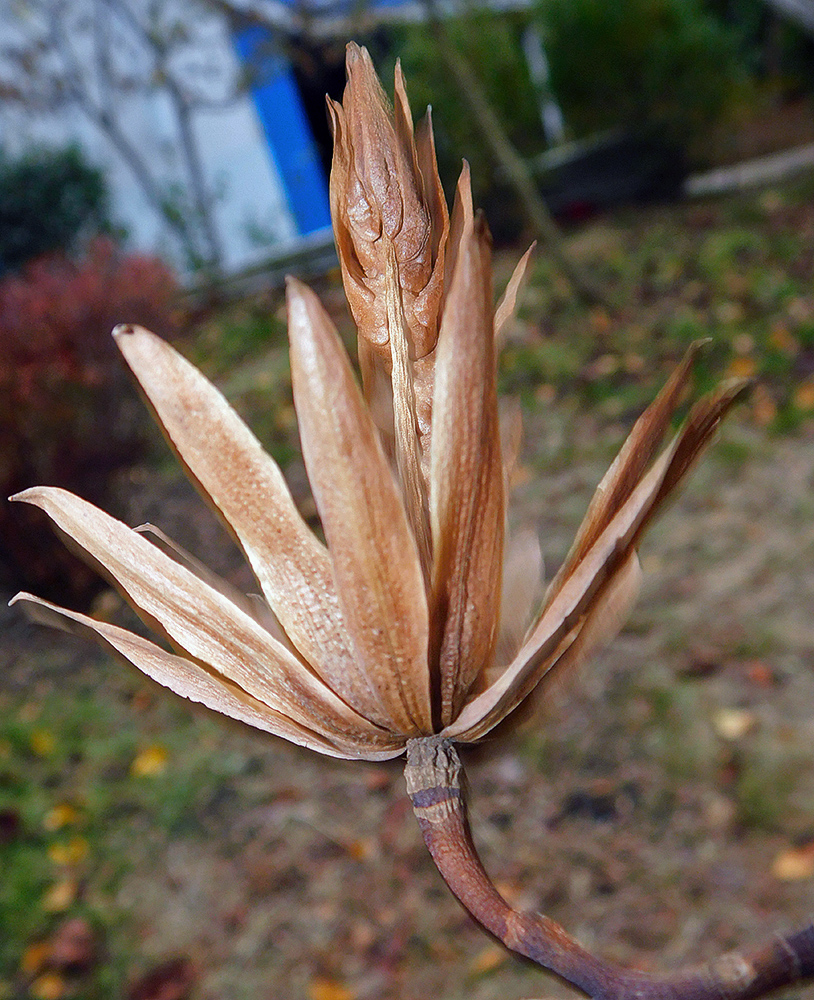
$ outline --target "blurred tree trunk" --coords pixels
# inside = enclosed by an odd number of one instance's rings
[[[568,257],[564,249],[562,236],[539,191],[529,168],[512,142],[490,102],[480,81],[466,58],[457,48],[438,13],[435,0],[425,0],[425,9],[437,41],[442,60],[458,86],[461,98],[470,111],[474,122],[483,140],[508,179],[518,198],[535,237],[555,261],[581,299],[589,304],[604,304],[607,300],[601,289],[590,280]]]

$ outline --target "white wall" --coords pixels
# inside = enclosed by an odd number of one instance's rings
[[[216,193],[214,215],[227,272],[237,271],[267,257],[273,244],[294,241],[297,231],[249,94],[233,87],[240,68],[223,20],[212,14],[192,25],[192,42],[175,60],[179,78],[187,74],[191,85],[220,106],[195,111],[194,133],[205,168],[206,184]],[[113,216],[128,230],[130,245],[140,250],[162,253],[182,268],[184,259],[168,224],[145,197],[130,167],[99,127],[75,106],[65,104],[56,110],[28,107],[0,98],[0,146],[7,155],[16,156],[33,146],[61,146],[73,142],[81,146],[91,162],[104,169],[110,191]],[[93,19],[104,6],[93,0],[71,0],[67,24],[72,45],[93,100],[108,100],[116,117],[166,191],[188,182],[171,103],[161,90],[144,90],[150,55],[137,44],[121,44],[112,33],[117,78],[133,77],[131,92],[101,93],[98,74],[94,70]],[[0,50],[10,44],[23,44],[35,36],[48,37],[48,12],[31,2],[10,9],[0,4]],[[5,54],[0,53],[0,81],[16,72]],[[138,14],[145,8],[145,0],[123,0]],[[65,72],[58,60],[52,60],[53,73]],[[223,104],[222,99],[231,93],[234,98]],[[258,246],[258,233],[267,241]]]

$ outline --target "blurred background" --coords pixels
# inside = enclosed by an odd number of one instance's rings
[[[332,243],[326,187],[332,149],[323,98],[342,97],[346,40],[367,44],[388,91],[400,57],[415,117],[431,103],[441,174],[449,194],[465,157],[495,238],[496,293],[531,240],[540,241],[526,294],[501,356],[500,389],[521,405],[525,430],[513,487],[512,532],[536,531],[552,576],[601,475],[628,429],[693,339],[710,337],[695,378],[699,392],[725,376],[754,377],[754,388],[685,492],[644,544],[645,591],[626,631],[586,674],[551,690],[544,716],[470,754],[476,838],[501,889],[516,905],[540,907],[605,955],[649,969],[700,960],[806,918],[814,889],[814,624],[814,2],[806,0],[493,0],[489,3],[238,0],[7,0],[0,7],[0,484],[4,496],[39,482],[68,487],[134,525],[149,520],[247,592],[255,586],[239,555],[171,458],[110,341],[115,322],[140,322],[171,340],[224,390],[283,468],[304,514],[317,522],[300,455],[290,389],[282,282],[288,272],[312,281],[352,349],[353,339]],[[452,901],[429,862],[403,794],[400,767],[328,762],[193,710],[82,641],[30,625],[17,608],[0,610],[0,998],[169,1000],[291,996],[319,1000],[567,996],[567,990],[496,948]],[[116,594],[57,539],[42,517],[4,502],[0,508],[0,597],[24,589],[126,625],[135,622]]]

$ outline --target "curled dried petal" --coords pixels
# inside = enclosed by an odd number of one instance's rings
[[[292,278],[288,281],[288,301],[293,387],[306,466],[328,543],[345,623],[371,696],[389,716],[396,731],[410,734],[431,731],[427,659],[428,615],[421,565],[399,491],[350,367],[348,357],[332,323],[313,292]]]
[[[490,236],[482,219],[469,217],[463,227],[456,257],[456,268],[445,304],[436,365],[430,495],[433,544],[432,603],[434,650],[439,675],[441,718],[445,726],[457,715],[470,688],[490,661],[496,644],[501,586],[505,499],[497,402],[492,293]]]

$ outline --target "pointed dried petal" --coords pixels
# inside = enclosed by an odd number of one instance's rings
[[[218,390],[202,374],[167,343],[140,327],[118,327],[114,332],[118,344],[177,453],[240,543],[270,606],[298,651],[340,696],[363,712],[371,706],[362,697],[367,686],[362,680],[343,624],[335,589],[329,555],[298,512],[279,468]],[[389,720],[380,716],[372,720],[386,724]]]
[[[416,157],[423,184],[424,195],[431,219],[431,237],[433,258],[441,263],[440,271],[443,276],[443,262],[449,229],[449,214],[445,195],[438,170],[431,109],[427,108],[426,114],[420,121],[415,131]]]
[[[150,536],[160,548],[233,604],[254,618],[278,641],[293,651],[293,647],[268,604],[258,595],[249,595],[244,593],[216,573],[164,533],[160,528],[150,523],[144,523],[133,528],[135,532]]]
[[[451,283],[454,278],[458,255],[464,233],[472,229],[474,225],[474,211],[472,198],[470,168],[467,161],[463,160],[461,172],[456,187],[450,223],[449,243],[447,251],[445,271],[446,281],[445,293],[448,294]]]
[[[431,112],[430,107],[416,128],[415,137],[417,158],[430,218],[431,251],[434,263],[432,275],[424,289],[415,298],[413,309],[419,322],[434,332],[436,340],[443,298],[450,219],[445,196],[438,171]],[[430,438],[434,376],[434,355],[428,352],[425,356],[415,358],[413,366],[413,381],[420,438],[422,442],[425,475],[428,475],[428,460],[431,444]]]
[[[424,579],[428,581],[431,548],[428,507],[427,488],[422,469],[412,365],[409,354],[409,340],[398,281],[398,269],[393,244],[387,247],[387,270],[385,287],[390,335],[392,369],[391,374],[394,412],[396,462],[409,523],[415,540]]]
[[[535,240],[522,257],[516,266],[495,311],[495,335],[496,343],[500,346],[508,325],[514,317],[517,307],[517,303],[525,284],[532,254],[537,245]]]
[[[67,491],[50,487],[36,487],[12,498],[38,506],[108,572],[136,609],[162,630],[174,644],[257,700],[308,729],[365,742],[390,739],[385,732],[357,714],[271,636],[258,623],[138,533]]]
[[[411,308],[418,328],[426,331],[426,338],[416,351],[416,359],[422,358],[434,348],[437,338],[441,306],[444,290],[445,260],[450,222],[446,200],[438,171],[431,113],[429,108],[415,130],[415,151],[423,192],[423,199],[429,213],[430,225],[430,248],[433,265],[431,274],[423,288],[416,293]]]
[[[578,627],[605,583],[620,566],[650,503],[654,500],[666,471],[670,455],[669,451],[659,459],[629,500],[563,586],[509,667],[488,689],[467,704],[456,720],[444,731],[444,735],[460,739],[465,732],[468,738],[483,735],[504,719],[523,699],[550,667],[554,659],[562,655],[578,635]]]
[[[399,493],[373,424],[354,379],[346,353],[332,323],[313,292],[299,282],[288,279],[288,305],[294,394],[306,466],[329,546],[345,623],[358,656],[384,709],[395,719],[400,733],[431,732],[428,669],[427,665],[428,617],[423,581],[416,548]]]
[[[336,736],[330,739],[297,723],[257,700],[238,687],[211,673],[195,662],[168,652],[146,639],[113,625],[96,620],[25,593],[19,593],[10,602],[25,601],[47,609],[91,631],[150,678],[181,696],[234,719],[297,744],[330,756],[357,759],[379,760],[392,758],[402,751],[395,740],[391,749],[365,747],[364,739]]]
[[[509,534],[505,549],[502,588],[500,628],[494,659],[496,673],[490,673],[486,680],[491,683],[514,657],[522,646],[533,619],[533,613],[539,606],[543,593],[543,561],[540,543],[537,533],[528,529]]]
[[[606,584],[597,594],[588,612],[538,667],[516,699],[517,709],[515,714],[524,720],[533,719],[550,700],[552,685],[560,685],[576,675],[582,666],[611,642],[624,625],[638,596],[641,580],[641,569],[636,552],[631,552],[626,560],[609,578]],[[464,741],[481,739],[493,727],[484,721],[457,737]]]
[[[456,269],[446,300],[437,351],[430,496],[433,549],[432,599],[434,662],[438,663],[442,722],[446,725],[456,716],[470,687],[492,656],[497,636],[505,509],[496,386],[496,366],[493,333],[490,238],[481,219],[463,229],[457,253]]]
[[[515,660],[496,682],[469,703],[443,734],[452,737],[481,735],[502,721],[535,685],[550,666],[550,658],[567,639],[610,578],[615,575],[637,545],[643,531],[689,470],[714,433],[723,417],[747,387],[747,383],[740,381],[727,384],[698,402],[671,445],[654,464],[557,592]]]
[[[684,357],[654,401],[637,420],[618,454],[598,486],[566,559],[549,586],[545,604],[550,603],[564,582],[584,555],[628,498],[655,454],[662,440],[685,389],[695,358],[705,341],[697,341],[691,344]]]
[[[658,511],[671,496],[694,465],[715,434],[721,422],[731,408],[752,386],[748,379],[731,379],[724,382],[693,406],[673,446],[671,460],[649,516]]]

